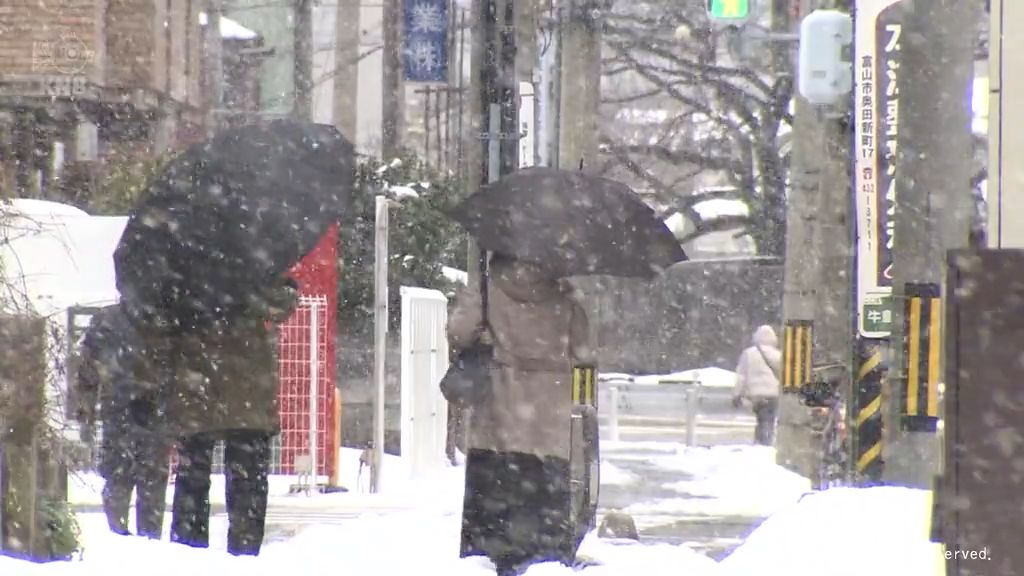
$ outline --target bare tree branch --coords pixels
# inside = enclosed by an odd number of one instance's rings
[[[732,215],[715,217],[711,219],[701,220],[699,224],[695,222],[695,230],[680,239],[681,243],[689,242],[701,236],[716,232],[731,230],[736,228],[749,229],[752,222],[750,216]],[[739,235],[745,235],[745,232]]]
[[[609,142],[608,149],[614,153],[637,154],[651,156],[668,163],[679,165],[695,165],[710,169],[731,171],[737,169],[738,165],[735,160],[725,157],[713,157],[689,150],[674,150],[665,146],[641,144],[622,144]]]

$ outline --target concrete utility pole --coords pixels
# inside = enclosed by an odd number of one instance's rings
[[[333,120],[335,125],[353,144],[357,143],[357,121],[359,74],[360,18],[361,0],[338,0],[335,27],[335,48],[333,88]]]
[[[839,363],[850,366],[850,277],[852,250],[850,224],[849,131],[845,118],[845,109],[827,111],[811,104],[796,93],[791,166],[792,186],[787,204],[787,240],[783,295],[783,316],[787,325],[801,321],[812,321],[813,364]],[[779,464],[806,477],[815,478],[821,461],[821,445],[812,433],[810,410],[799,403],[797,395],[791,391],[782,396],[779,410],[777,460]],[[800,14],[807,15],[821,3],[810,0],[800,0]],[[799,24],[777,16],[775,25],[795,26]]]
[[[373,434],[372,457],[370,465],[371,473],[371,493],[379,493],[382,486],[382,470],[385,452],[386,424],[386,340],[388,331],[389,313],[388,308],[389,200],[382,196],[377,196],[375,200],[375,249],[374,272],[374,359]]]
[[[903,56],[898,83],[900,97],[906,104],[900,107],[899,170],[902,176],[897,181],[894,263],[894,305],[893,348],[895,361],[890,368],[886,424],[889,429],[883,479],[888,483],[917,488],[931,489],[940,464],[936,419],[909,418],[906,388],[908,377],[908,351],[920,358],[921,351],[910,347],[905,322],[906,283],[943,285],[946,251],[967,246],[972,208],[970,179],[972,174],[971,105],[970,91],[973,79],[973,50],[979,16],[977,3],[960,0],[905,0],[907,12],[902,34]],[[941,366],[934,366],[935,374],[942,374]],[[928,374],[917,374],[914,378],[926,378]]]
[[[558,168],[566,170],[579,170],[581,163],[585,171],[598,167],[598,128],[601,75],[601,53],[602,37],[599,24],[595,19],[593,0],[567,0],[560,15],[559,40],[558,45],[561,80],[558,107]]]
[[[294,12],[293,16],[294,30],[293,106],[293,115],[297,120],[306,121],[312,121],[312,110],[313,80],[312,75],[313,43],[312,0],[294,0]]]
[[[384,46],[383,50],[382,121],[382,156],[387,161],[397,156],[401,148],[405,99],[402,78],[401,37],[402,15],[402,0],[383,0],[383,18],[382,22]]]
[[[206,33],[203,38],[205,44],[204,49],[206,56],[207,75],[206,82],[207,92],[206,96],[207,110],[207,131],[211,134],[216,132],[221,124],[218,113],[223,107],[224,100],[223,87],[223,40],[220,30],[220,21],[223,13],[222,0],[210,0],[208,7]]]
[[[518,137],[516,61],[517,48],[516,37],[516,13],[514,0],[478,0],[472,5],[474,18],[472,68],[475,91],[471,100],[472,125],[469,136],[473,140],[467,147],[467,192],[471,194],[490,182],[494,182],[504,175],[512,172],[518,167]],[[479,281],[481,254],[472,240],[469,244],[468,265],[471,286]]]
[[[1024,212],[1024,172],[1020,169],[1019,160],[1024,152],[1024,131],[1018,128],[1024,121],[1024,108],[1018,104],[1024,100],[1024,75],[1017,71],[1024,70],[1024,2],[991,1],[989,77],[990,94],[989,115],[989,175],[987,199],[989,214],[987,235],[989,248],[1024,248],[1024,227],[1019,223]]]

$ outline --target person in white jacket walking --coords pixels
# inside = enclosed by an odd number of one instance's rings
[[[738,407],[746,400],[750,401],[757,420],[754,440],[759,444],[769,446],[773,445],[780,390],[780,377],[782,355],[778,347],[778,338],[773,328],[767,325],[762,325],[753,332],[752,344],[741,353],[736,371],[736,382],[734,392],[734,404]]]

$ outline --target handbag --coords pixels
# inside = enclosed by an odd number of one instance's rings
[[[493,344],[484,340],[484,336],[490,332],[488,317],[488,281],[486,275],[482,273],[481,284],[482,317],[471,345],[459,351],[440,382],[441,392],[447,401],[460,407],[471,407],[480,405],[489,399],[493,387],[492,373],[494,350]]]

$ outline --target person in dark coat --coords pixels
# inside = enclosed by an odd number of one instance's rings
[[[96,404],[100,404],[99,417],[102,427],[101,457],[98,470],[105,480],[102,496],[104,509],[111,530],[120,534],[129,534],[128,517],[132,492],[136,492],[136,526],[139,535],[157,539],[161,538],[169,472],[170,441],[161,412],[159,371],[154,358],[132,327],[121,305],[114,305],[105,308],[93,317],[83,342],[77,382],[80,401],[78,419],[88,431],[96,424]]]
[[[501,255],[494,255],[489,265],[488,316],[495,355],[494,388],[485,402],[472,408],[468,445],[462,536],[462,556],[487,555],[497,566],[499,575],[515,574],[534,563],[552,561],[573,564],[580,539],[570,521],[570,444],[572,404],[572,368],[594,363],[587,316],[571,286],[531,264]],[[460,292],[448,321],[448,340],[453,351],[471,346],[482,318],[480,288],[467,287]]]
[[[263,542],[267,504],[271,438],[280,431],[278,404],[279,384],[274,324],[287,320],[297,304],[297,283],[285,278],[265,295],[255,298],[243,316],[177,336],[173,341],[176,376],[168,396],[168,414],[180,435],[179,454],[172,510],[171,540],[194,547],[208,547],[212,461],[215,443],[222,440],[225,445],[226,499],[229,517],[228,552],[235,555],[258,555]]]

